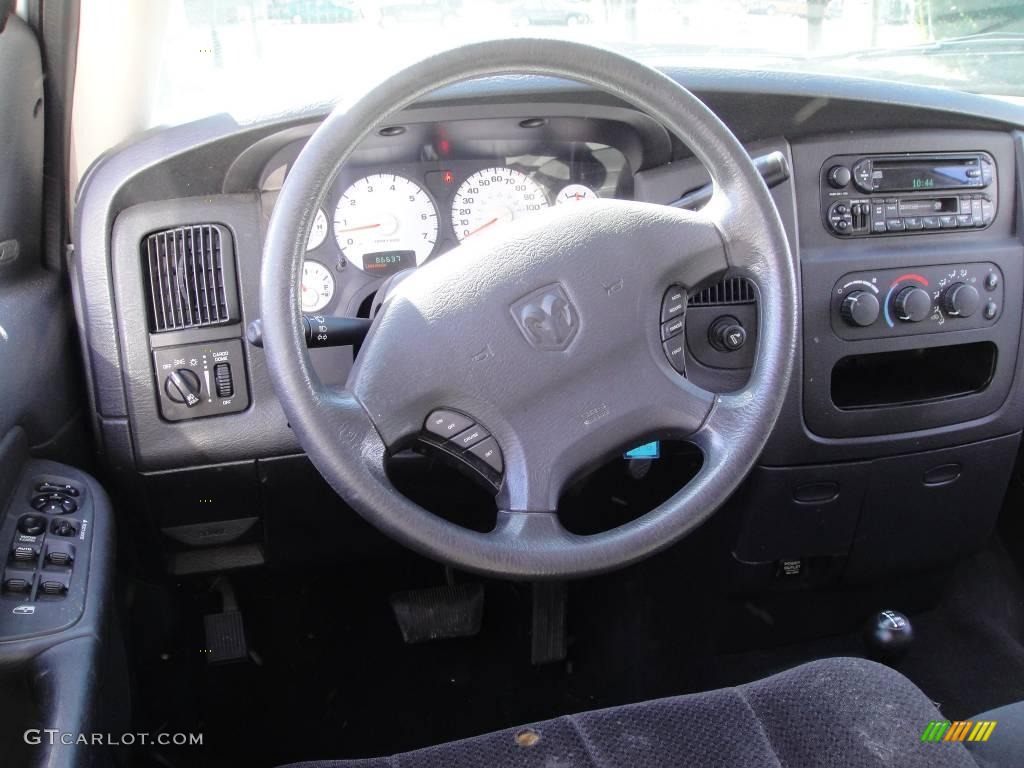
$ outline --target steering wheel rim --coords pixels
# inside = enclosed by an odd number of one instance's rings
[[[554,40],[514,39],[469,45],[437,55],[384,81],[353,105],[336,108],[316,130],[292,166],[269,220],[261,276],[261,301],[265,350],[270,377],[296,437],[322,475],[357,512],[386,534],[425,555],[471,571],[519,580],[577,577],[628,565],[671,545],[699,525],[725,501],[754,464],[777,419],[792,373],[798,335],[797,279],[784,228],[766,187],[738,140],[697,97],[655,69],[600,48]],[[537,216],[509,230],[505,239],[480,238],[417,270],[384,302],[343,392],[324,386],[311,366],[300,322],[299,287],[308,231],[334,179],[356,146],[396,113],[433,91],[472,78],[515,73],[563,78],[601,89],[646,112],[685,142],[713,176],[713,199],[699,213],[615,200]],[[393,488],[385,469],[386,454],[405,442],[433,408],[466,409],[497,438],[507,457],[496,528],[488,534],[468,530],[427,512]],[[666,280],[692,288],[727,270],[751,278],[759,291],[759,342],[751,377],[743,391],[717,396],[673,375],[661,352],[657,317]],[[687,485],[656,509],[616,529],[589,536],[573,535],[560,526],[552,503],[575,472],[618,449],[627,429],[692,440],[704,453],[704,466]],[[578,332],[568,348],[552,353],[526,345],[509,312],[508,297],[556,284],[580,313]],[[387,383],[431,359],[408,351],[414,338],[417,347],[450,344],[450,364],[434,365],[429,374],[437,379],[399,397]],[[630,275],[623,250],[643,251],[644,269]],[[598,282],[626,324],[611,324]],[[469,367],[479,349],[489,350],[488,367]],[[617,355],[601,351],[600,335],[613,337]],[[474,309],[466,294],[474,294],[490,306]]]

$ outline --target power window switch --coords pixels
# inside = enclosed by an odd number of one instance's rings
[[[54,597],[63,597],[67,594],[68,588],[68,584],[60,578],[48,577],[39,584],[39,594]]]
[[[21,564],[31,564],[36,562],[39,557],[39,549],[35,546],[24,544],[20,544],[13,547],[11,553],[12,560],[16,563]]]
[[[13,595],[26,595],[31,591],[32,581],[32,576],[26,577],[16,576],[7,578],[3,581],[3,593]]]
[[[44,561],[46,565],[60,567],[71,567],[74,560],[74,547],[66,542],[56,542],[47,545]]]

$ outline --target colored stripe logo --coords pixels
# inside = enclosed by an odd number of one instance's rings
[[[961,742],[966,741],[979,742],[988,741],[998,721],[933,721],[928,724],[921,737],[921,742],[956,741]]]

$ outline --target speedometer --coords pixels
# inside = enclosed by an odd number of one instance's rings
[[[524,173],[508,167],[492,167],[476,172],[466,179],[456,191],[452,206],[452,220],[455,233],[460,241],[500,223],[511,221],[547,207],[549,203],[542,187]]]
[[[333,223],[335,238],[346,259],[357,268],[379,274],[379,264],[417,266],[423,263],[433,251],[438,232],[437,210],[432,200],[422,187],[410,179],[396,174],[374,174],[359,179],[346,189],[336,205]]]

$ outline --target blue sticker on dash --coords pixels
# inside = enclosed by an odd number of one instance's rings
[[[629,459],[656,459],[660,457],[660,441],[653,441],[634,448],[624,454],[624,458]]]

